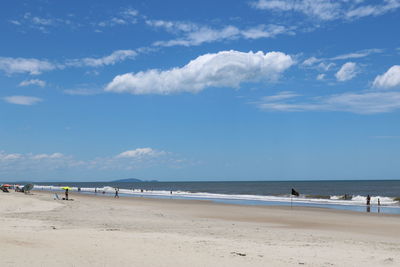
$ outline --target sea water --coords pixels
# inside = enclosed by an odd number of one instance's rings
[[[400,180],[386,180],[384,181],[279,181],[203,182],[145,182],[123,183],[103,182],[89,183],[91,182],[41,183],[35,183],[35,190],[46,190],[61,191],[63,186],[70,186],[72,191],[78,191],[79,187],[81,193],[94,194],[96,190],[99,195],[108,195],[116,193],[114,188],[119,188],[119,196],[167,198],[211,200],[218,202],[245,205],[269,205],[306,206],[368,212],[375,212],[400,214],[400,206],[396,198],[400,197]],[[297,197],[290,194],[293,187],[301,195]],[[371,195],[371,206],[366,205],[366,195]],[[345,194],[351,199],[342,199]],[[381,205],[378,207],[378,198]]]

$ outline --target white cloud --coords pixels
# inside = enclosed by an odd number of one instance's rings
[[[20,154],[16,153],[8,154],[3,151],[0,151],[0,162],[3,161],[10,161],[19,159],[23,156]]]
[[[356,63],[352,62],[348,62],[344,64],[343,64],[339,71],[335,74],[335,76],[339,82],[340,80],[341,82],[350,80],[354,78],[357,74],[357,67]]]
[[[139,14],[138,10],[132,8],[128,8],[124,10],[121,13],[122,16],[127,17],[135,17],[139,15]]]
[[[199,29],[199,26],[193,23],[188,22],[176,21],[156,20],[146,20],[145,23],[150,26],[153,27],[158,28],[162,28],[168,31],[169,32],[176,33],[181,31],[184,32],[194,31]]]
[[[9,96],[3,98],[4,100],[5,101],[12,104],[23,105],[33,105],[43,101],[41,98],[29,96]]]
[[[383,74],[376,77],[373,83],[373,86],[379,88],[389,88],[396,87],[400,86],[400,65],[395,65],[388,69],[389,70]]]
[[[33,16],[31,20],[34,24],[47,26],[54,24],[54,21],[52,19],[48,19],[42,18],[35,16],[34,18]]]
[[[93,160],[87,161],[88,168],[107,170],[119,169],[120,170],[132,170],[140,168],[145,168],[157,165],[176,165],[177,158],[171,153],[165,151],[154,149],[149,147],[145,147],[126,151],[112,157],[97,158]]]
[[[56,65],[53,64],[46,60],[40,60],[32,58],[16,58],[4,57],[0,57],[0,70],[4,71],[8,75],[12,74],[21,73],[28,73],[32,75],[37,75],[43,72],[55,69]]]
[[[363,1],[335,0],[337,1],[327,0],[259,0],[251,3],[254,8],[262,10],[267,10],[279,12],[295,12],[300,13],[308,17],[314,18],[325,21],[329,21],[341,19],[344,20],[350,20],[370,16],[378,16],[395,10],[400,7],[400,0],[384,0],[376,1],[376,5],[368,5]]]
[[[147,147],[148,148],[138,148],[133,150],[129,150],[121,153],[116,156],[116,158],[136,158],[151,157],[155,157],[166,154],[166,152],[162,151],[155,150],[151,148]]]
[[[133,50],[116,50],[111,54],[103,57],[97,58],[88,58],[90,57],[79,59],[67,60],[66,65],[69,66],[83,66],[98,67],[108,65],[113,65],[119,62],[123,61],[127,59],[133,59],[137,54],[137,52]]]
[[[162,71],[154,69],[137,73],[129,73],[117,76],[106,86],[105,90],[111,92],[139,94],[167,94],[185,92],[195,93],[203,90],[209,87],[229,87],[238,88],[242,82],[253,82],[271,80],[276,80],[280,74],[294,64],[293,60],[290,56],[280,52],[270,52],[265,54],[261,51],[256,53],[250,52],[246,53],[232,50],[230,51],[224,51],[213,54],[205,54],[193,60],[183,67]]]
[[[259,101],[255,103],[261,110],[268,111],[294,112],[315,111],[333,111],[348,112],[360,114],[372,114],[392,112],[400,109],[400,92],[377,92],[365,91],[367,92],[353,93],[347,93],[316,97],[312,98],[307,101],[300,101],[294,96],[284,99],[273,99],[274,95],[267,98],[263,98]]]
[[[64,157],[65,156],[61,153],[57,153],[59,152],[51,154],[41,154],[31,155],[31,158],[35,160],[52,159],[59,159]]]
[[[331,63],[322,62],[317,65],[317,69],[324,71],[328,71],[329,70],[333,67],[337,65],[336,64],[331,62]]]
[[[318,74],[316,78],[316,79],[320,81],[323,80],[324,80],[326,75],[324,74]]]
[[[42,80],[36,79],[30,79],[32,80],[27,80],[23,81],[18,85],[21,86],[25,86],[36,85],[41,87],[45,87],[46,86],[46,82]]]

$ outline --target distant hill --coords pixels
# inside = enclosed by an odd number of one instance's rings
[[[117,183],[123,183],[127,182],[125,183],[140,182],[157,182],[157,180],[145,181],[139,179],[131,178],[127,178],[129,179],[124,179],[114,180],[110,182]]]

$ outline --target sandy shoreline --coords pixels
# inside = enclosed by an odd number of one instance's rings
[[[400,215],[373,214],[315,208],[263,206],[244,206],[214,203],[209,201],[166,199],[126,198],[115,199],[107,196],[95,196],[73,193],[69,195],[75,201],[54,201],[51,193],[34,191],[32,196],[18,193],[0,194],[0,254],[2,261],[2,266],[192,266],[387,266],[400,264]]]

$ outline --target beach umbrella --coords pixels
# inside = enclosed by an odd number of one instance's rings
[[[3,184],[2,187],[12,187],[12,185],[8,184]]]

